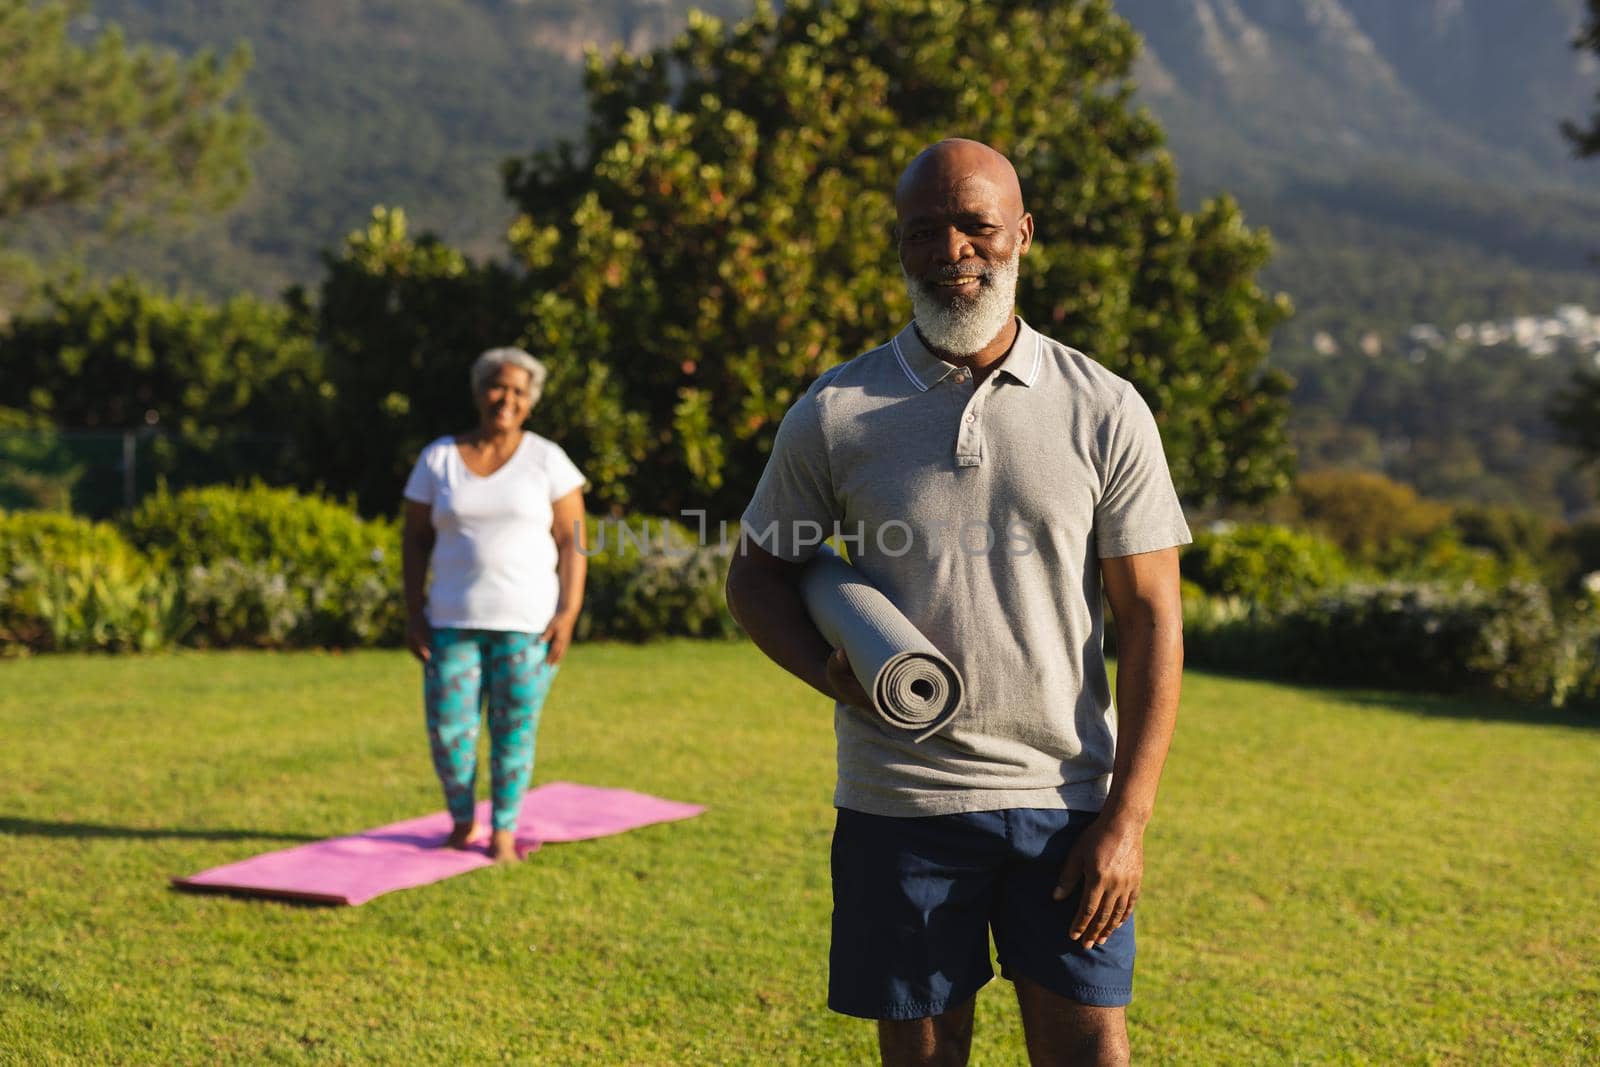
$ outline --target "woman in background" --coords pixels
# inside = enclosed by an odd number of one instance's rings
[[[433,759],[454,824],[448,845],[464,849],[476,834],[474,793],[481,703],[487,698],[490,733],[492,824],[488,851],[497,862],[517,860],[514,837],[521,802],[532,774],[540,709],[573,633],[585,586],[583,476],[558,445],[522,427],[541,392],[546,373],[539,361],[517,348],[498,348],[480,354],[471,369],[472,388],[480,424],[469,432],[441,437],[424,447],[404,488],[403,572],[408,621],[407,646],[423,664],[426,717]]]

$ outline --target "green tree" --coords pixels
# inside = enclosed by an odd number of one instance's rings
[[[531,281],[532,335],[557,363],[605,361],[625,411],[648,428],[625,489],[633,504],[660,511],[700,503],[727,515],[743,505],[785,409],[819,372],[889,337],[910,314],[891,241],[894,178],[917,150],[944,135],[968,135],[987,141],[1014,159],[1038,234],[1018,288],[1021,311],[1048,333],[1084,349],[1136,383],[1157,413],[1180,490],[1191,500],[1260,498],[1287,486],[1286,378],[1263,367],[1270,330],[1288,310],[1254,280],[1270,254],[1266,235],[1247,229],[1231,199],[1211,200],[1191,214],[1180,209],[1175,169],[1154,120],[1130,104],[1137,37],[1104,0],[1053,2],[918,0],[794,0],[777,13],[768,2],[734,29],[700,15],[671,47],[648,55],[591,55],[586,78],[591,115],[583,141],[507,164],[507,190],[523,211],[511,238]]]
[[[256,122],[237,94],[251,59],[243,45],[224,61],[206,52],[184,61],[170,52],[128,47],[117,27],[108,28],[87,45],[75,42],[69,25],[83,4],[56,0],[0,0],[0,189],[0,227],[54,207],[83,207],[106,219],[175,214],[227,205],[241,193],[250,178],[247,155],[257,136]]]
[[[326,257],[327,273],[313,301],[305,292],[290,292],[290,303],[312,320],[325,363],[327,403],[314,436],[312,479],[338,491],[354,491],[366,514],[392,513],[398,506],[402,484],[421,447],[438,435],[472,428],[477,418],[470,394],[469,367],[478,353],[488,348],[517,343],[542,356],[550,355],[541,335],[529,332],[531,293],[527,277],[500,264],[475,262],[430,235],[411,236],[402,210],[377,208],[368,227],[350,234],[340,255]],[[533,410],[532,425],[541,433],[563,443],[594,485],[619,485],[640,450],[641,422],[622,411],[607,365],[592,353],[568,349],[550,362],[544,400]]]
[[[63,442],[49,420],[10,408],[0,407],[0,510],[70,510],[74,485],[84,474],[84,466]]]
[[[1557,398],[1552,409],[1552,416],[1564,440],[1580,452],[1590,464],[1600,464],[1600,372],[1580,370],[1574,373],[1571,383]]]
[[[1349,558],[1364,563],[1392,566],[1418,556],[1427,543],[1449,527],[1451,515],[1448,505],[1420,497],[1414,488],[1374,472],[1325,470],[1302,475],[1296,482],[1291,500],[1300,521],[1338,546]]]
[[[169,297],[130,277],[97,284],[69,278],[45,284],[31,308],[0,328],[0,407],[22,410],[38,424],[106,431],[144,430],[154,446],[153,463],[142,464],[148,476],[165,475],[177,482],[225,480],[253,474],[286,481],[297,476],[289,437],[319,401],[320,358],[308,330],[289,308],[242,295],[216,306],[194,298]]]
[[[1576,122],[1569,121],[1562,123],[1562,130],[1573,145],[1576,153],[1580,158],[1600,154],[1600,93],[1597,93],[1597,110],[1589,119],[1586,127]],[[1600,57],[1600,0],[1587,0],[1588,21],[1572,44],[1576,49],[1591,52]]]
[[[1590,463],[1600,464],[1600,373],[1579,370],[1574,376],[1570,387],[1554,403],[1552,414],[1565,439],[1582,453]],[[1587,129],[1574,122],[1563,123],[1563,131],[1572,143],[1578,157],[1584,158],[1600,155],[1600,110],[1591,117]],[[1588,0],[1589,19],[1573,47],[1591,52],[1600,58],[1600,0]]]

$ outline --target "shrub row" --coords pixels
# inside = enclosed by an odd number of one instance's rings
[[[178,582],[126,542],[115,528],[54,513],[0,513],[0,649],[146,651],[163,647],[185,629]]]
[[[190,628],[182,640],[199,647],[354,647],[397,643],[403,632],[398,527],[393,521],[363,520],[353,510],[333,500],[257,485],[246,489],[214,487],[153,495],[125,522],[128,539],[162,569],[178,576]]]
[[[256,486],[243,489],[217,487],[154,495],[119,527],[52,512],[0,512],[0,654],[66,650],[148,651],[176,645],[211,648],[369,647],[399,644],[404,626],[398,526],[393,521],[361,519],[351,507],[322,497]],[[737,632],[721,593],[728,550],[697,546],[681,526],[663,539],[661,521],[634,517],[590,524],[589,586],[578,636],[640,640],[667,635],[728,636]],[[636,535],[619,541],[615,531],[623,524]]]
[[[1183,555],[1186,660],[1192,665],[1303,681],[1449,692],[1484,691],[1519,701],[1556,704],[1600,701],[1600,594],[1584,593],[1558,614],[1547,587],[1521,577],[1528,569],[1507,564],[1481,549],[1438,536],[1403,567],[1378,568],[1352,559],[1329,538],[1272,524],[1221,525],[1198,533]]]
[[[177,644],[199,647],[350,647],[398,644],[403,627],[398,530],[394,522],[362,520],[351,508],[324,498],[257,486],[246,489],[211,488],[153,496],[120,528],[48,512],[0,512],[0,652],[67,650],[146,651]],[[1600,702],[1600,593],[1593,594],[1559,619],[1547,591],[1536,583],[1510,581],[1495,587],[1461,581],[1365,582],[1334,545],[1316,537],[1266,525],[1202,533],[1183,559],[1187,656],[1193,665],[1309,681],[1446,691],[1481,690],[1531,702]],[[726,637],[738,632],[721,594],[730,546],[702,544],[683,526],[638,515],[589,523],[589,582],[578,637],[639,640],[668,635]]]
[[[1252,611],[1241,600],[1213,597],[1190,584],[1185,597],[1185,659],[1192,665],[1311,682],[1448,692],[1484,692],[1531,704],[1600,703],[1600,622],[1595,611],[1578,611],[1558,622],[1546,589],[1534,583],[1512,582],[1499,589],[1429,583],[1348,584],[1269,612]]]

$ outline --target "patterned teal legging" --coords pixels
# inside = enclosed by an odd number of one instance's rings
[[[470,629],[434,628],[430,637],[431,657],[424,666],[425,709],[434,766],[443,788],[448,809],[456,824],[473,822],[480,708],[487,694],[491,755],[492,824],[495,830],[515,830],[521,802],[532,774],[537,729],[541,708],[558,668],[544,661],[547,647],[538,634]]]

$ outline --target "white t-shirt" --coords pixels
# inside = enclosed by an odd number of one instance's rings
[[[405,499],[430,506],[436,538],[431,556],[432,581],[428,591],[427,618],[431,626],[539,633],[548,625],[558,605],[557,550],[552,533],[552,503],[584,485],[585,478],[557,444],[526,430],[514,454],[502,467],[485,477],[468,470],[451,435],[438,438],[423,449],[403,490]]]

